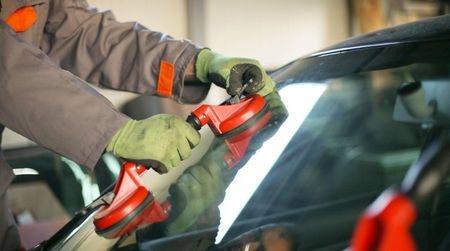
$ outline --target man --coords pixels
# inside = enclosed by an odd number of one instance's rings
[[[226,88],[229,94],[238,93],[246,81],[252,82],[246,89],[246,93],[257,93],[265,96],[269,94],[278,97],[274,83],[255,60],[223,57],[207,49],[203,49],[187,41],[177,41],[162,33],[151,31],[135,23],[118,23],[110,12],[99,12],[90,8],[85,0],[1,0],[0,21],[0,136],[5,126],[47,148],[52,150],[92,169],[105,150],[120,157],[148,165],[160,172],[167,172],[189,156],[192,148],[200,142],[200,135],[181,118],[170,115],[158,115],[142,121],[134,121],[117,111],[111,103],[86,84],[139,93],[145,95],[156,95],[172,98],[180,102],[199,103],[206,95],[212,82]],[[11,216],[6,207],[5,191],[14,176],[0,152],[0,250],[12,250],[19,247],[19,237]],[[277,107],[283,106],[277,97]]]

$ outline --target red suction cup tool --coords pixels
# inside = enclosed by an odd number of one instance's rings
[[[122,236],[132,231],[142,224],[160,222],[168,219],[168,211],[170,211],[170,203],[164,202],[161,206],[156,199],[141,180],[139,176],[147,169],[143,166],[125,161],[113,192],[115,196],[111,203],[100,208],[94,217],[94,221],[95,229],[98,234],[107,238],[114,238]],[[187,120],[193,127],[199,130],[203,125],[208,124],[216,135],[224,137],[229,149],[229,153],[225,156],[225,160],[231,169],[244,155],[253,136],[270,120],[271,114],[264,98],[258,95],[253,95],[240,100],[236,96],[237,104],[230,104],[214,106],[210,105],[202,105],[190,114]]]
[[[128,162],[125,162],[122,167],[121,172],[115,185],[113,193],[115,194],[114,198],[110,204],[102,206],[98,211],[94,217],[95,231],[100,235],[107,238],[114,238],[119,237],[132,231],[142,224],[160,222],[168,218],[168,213],[171,204],[165,203],[161,206],[156,199],[141,180],[140,175],[147,169],[143,166]]]
[[[259,95],[252,95],[240,100],[240,102],[236,104],[222,105],[202,105],[191,113],[187,120],[192,125],[198,130],[207,123],[215,134],[215,135],[222,136],[226,134],[235,132],[243,126],[247,125],[253,119],[261,115],[265,114],[268,110],[265,99]]]
[[[415,206],[411,200],[406,196],[392,189],[388,189],[369,207],[359,220],[352,239],[350,250],[355,251],[365,251],[369,250],[378,251],[389,251],[393,250],[412,251],[417,250],[411,231],[411,227],[414,223],[417,216],[417,211]]]
[[[225,160],[229,167],[231,168],[243,158],[250,142],[254,135],[268,123],[271,117],[271,113],[265,100],[261,95],[253,95],[240,100],[238,104],[216,105],[202,105],[191,113],[187,120],[192,126],[198,130],[207,123],[215,135],[224,138],[230,152],[225,156]]]
[[[229,137],[225,139],[225,143],[227,144],[229,151],[225,156],[224,159],[230,169],[234,167],[245,155],[249,145],[254,136],[269,122],[272,114],[270,110],[261,114],[263,116],[258,116],[258,119],[253,120],[253,122],[246,124],[249,126],[239,133],[235,135]]]

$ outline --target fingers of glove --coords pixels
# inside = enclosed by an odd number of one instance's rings
[[[272,110],[273,117],[272,120],[275,121],[282,122],[287,118],[289,114],[284,104],[280,104],[282,105],[278,106]]]
[[[203,165],[201,165],[201,169],[202,173],[207,179],[206,181],[209,183],[214,184],[219,183],[223,177],[222,172],[222,170],[218,164],[214,162],[212,163],[203,163]]]
[[[192,175],[192,170],[193,170],[197,169],[198,165],[191,167],[181,175],[175,184],[177,186],[184,191],[185,190],[192,190],[198,187],[200,187],[199,179]]]
[[[178,231],[182,232],[191,226],[204,211],[208,207],[209,207],[214,200],[212,195],[215,193],[206,187],[202,186],[198,181],[199,177],[195,177],[189,173],[184,175],[186,177],[181,181],[174,187],[170,189],[172,199],[177,207],[179,202],[185,201],[185,205],[178,213],[171,222],[167,228],[167,232],[174,233]]]
[[[226,89],[227,85],[227,81],[225,77],[218,73],[214,72],[210,73],[209,72],[207,76],[209,80],[210,81],[215,84],[225,89]]]
[[[218,191],[223,189],[223,183],[221,179],[220,170],[219,168],[210,169],[205,165],[197,165],[188,169],[180,178],[176,183],[180,189],[187,191],[192,195],[198,196],[203,199],[201,200],[208,204],[215,198]]]
[[[168,171],[172,170],[171,169],[176,167],[179,166],[180,162],[181,162],[179,158],[174,158],[170,159],[170,166],[168,167]]]
[[[221,200],[225,191],[225,183],[223,173],[221,167],[215,163],[208,163],[202,160],[202,165],[198,165],[197,169],[188,170],[191,172],[192,176],[196,178],[201,187],[201,192],[203,200],[209,206],[212,202],[216,202]]]
[[[169,189],[169,193],[172,200],[176,202],[176,207],[179,208],[184,208],[184,204],[188,203],[187,202],[186,194],[189,189],[188,183],[183,181],[180,177],[177,181],[177,182],[171,185]]]
[[[184,211],[189,210],[188,204],[188,200],[186,197],[185,190],[179,188],[181,187],[173,184],[169,189],[170,196],[168,198],[172,205],[172,208],[170,216],[166,223],[165,229],[167,235],[172,235],[180,233],[179,231],[183,231],[189,227],[189,223],[185,223],[185,215]]]
[[[163,174],[168,172],[168,168],[162,163],[158,161],[152,161],[149,166],[145,166],[147,167],[151,167],[154,170],[160,174]]]
[[[188,206],[185,210],[184,210],[170,223],[166,226],[166,231],[165,231],[167,235],[171,236],[183,233],[197,221],[199,215],[198,211],[194,210]],[[191,202],[189,205],[192,204]]]
[[[211,169],[203,163],[202,165],[195,165],[191,167],[180,176],[176,183],[170,187],[169,191],[171,200],[176,208],[176,213],[166,226],[166,233],[170,235],[178,234],[184,232],[195,223],[200,215],[203,214],[206,209],[216,202],[223,198],[224,189],[223,181],[219,180],[221,173],[221,169],[218,167]]]
[[[162,173],[166,173],[171,170],[174,166],[172,163],[171,159],[167,158],[165,158],[159,161],[159,164],[160,162],[159,168],[164,170],[166,171]]]
[[[199,195],[201,194],[202,188],[198,180],[198,179],[191,175],[191,173],[185,172],[179,178],[176,182],[177,183],[173,184],[169,190],[170,196],[174,198],[175,200],[182,199],[184,199],[180,197],[184,197],[186,201],[186,203],[190,203],[191,200],[200,197]]]
[[[169,169],[176,167],[180,164],[181,160],[181,158],[179,154],[178,150],[176,147],[172,147],[174,148],[168,149],[166,156],[167,162],[171,164],[168,167],[169,172],[171,170]]]
[[[276,88],[276,84],[274,80],[265,72],[264,72],[263,76],[263,80],[264,84],[263,88],[256,93],[264,97],[265,96],[273,92]]]
[[[207,186],[210,191],[212,196],[211,200],[215,202],[219,202],[223,200],[225,193],[226,186],[225,185],[225,178],[223,174],[222,169],[217,165],[211,165],[207,166],[203,166],[203,167],[209,175],[209,182],[204,186]]]
[[[277,121],[281,122],[285,120],[288,116],[288,112],[284,104],[281,99],[280,94],[276,91],[274,91],[264,97],[269,107],[272,112],[272,116],[271,120],[273,121]]]
[[[179,137],[183,139],[181,140],[187,139],[191,147],[192,148],[196,146],[200,143],[201,138],[199,132],[193,128],[190,124],[185,121],[181,119],[176,119],[175,123],[179,130],[180,133]]]
[[[227,92],[231,95],[235,95],[241,93],[243,85],[248,84],[245,90],[249,93],[254,93],[258,91],[263,88],[264,84],[262,80],[263,80],[262,70],[258,65],[245,63],[246,64],[237,64],[232,67],[230,71],[229,80],[227,87]]]
[[[269,124],[268,124],[253,137],[247,151],[255,151],[261,147],[263,143],[273,136],[278,130],[282,123],[288,116],[288,112],[284,105],[279,97],[278,93],[276,91],[264,97],[266,100],[272,113],[271,120]]]
[[[203,186],[211,182],[211,177],[209,173],[201,166],[197,166],[197,168],[192,168],[188,170],[188,172],[197,182],[200,186]]]
[[[184,173],[175,184],[171,186],[170,193],[171,197],[175,200],[175,203],[178,203],[178,200],[181,199],[185,200],[187,206],[190,210],[195,209],[196,206],[200,206],[199,202],[201,205],[206,198],[205,198],[204,194],[209,192],[203,189],[198,180],[199,179],[195,177],[190,173]],[[198,205],[191,205],[194,201],[198,201],[194,204]]]
[[[183,138],[178,141],[178,153],[182,161],[190,157],[192,151],[191,148],[190,144],[188,140],[184,138]]]
[[[263,74],[265,74],[263,69],[262,68],[259,64],[257,65],[248,65],[248,67],[244,72],[242,79],[244,84],[248,84],[245,91],[248,93],[255,93],[263,88],[265,83],[263,81]]]
[[[177,219],[186,208],[187,206],[187,200],[183,193],[175,186],[171,186],[169,189],[169,197],[168,195],[167,200],[171,205],[171,211],[166,223],[170,223]],[[181,192],[176,192],[179,191]]]

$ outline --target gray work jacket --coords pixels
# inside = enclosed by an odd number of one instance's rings
[[[111,12],[100,12],[92,8],[83,0],[1,0],[2,6],[0,13],[0,137],[5,126],[39,144],[71,159],[89,168],[93,168],[113,135],[128,119],[114,108],[111,103],[86,83],[102,87],[135,92],[140,94],[170,96],[178,101],[192,103],[201,101],[208,91],[209,85],[184,85],[183,78],[187,67],[200,49],[188,41],[174,40],[168,35],[150,30],[136,23],[118,23]],[[37,19],[30,28],[23,32],[15,32],[7,22],[8,17],[24,6],[31,6],[37,15]],[[0,195],[4,192],[13,177],[12,171],[5,161],[0,148]],[[157,85],[172,83],[169,89]],[[162,76],[159,72],[163,72],[170,76]]]

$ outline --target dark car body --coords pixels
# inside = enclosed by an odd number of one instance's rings
[[[450,86],[450,16],[441,16],[356,37],[290,63],[271,73],[278,85],[291,117],[301,114],[305,116],[290,133],[290,139],[283,145],[263,145],[253,157],[266,147],[278,148],[281,152],[272,162],[267,161],[268,167],[252,166],[250,159],[238,173],[245,169],[258,169],[267,171],[242,209],[220,207],[221,217],[220,224],[191,228],[187,233],[174,236],[156,236],[147,229],[137,230],[136,241],[122,246],[119,250],[205,250],[215,242],[223,244],[241,234],[264,225],[286,223],[292,225],[299,250],[342,250],[348,246],[356,221],[366,207],[386,188],[399,183],[410,166],[417,158],[428,139],[427,130],[422,123],[403,123],[395,120],[393,115],[397,97],[396,90],[401,84],[411,81],[421,81],[426,86]],[[445,183],[438,192],[419,208],[419,214],[413,232],[419,250],[438,250],[448,240],[447,233],[450,226],[450,187]],[[61,243],[70,236],[76,235],[80,225],[86,224],[92,212],[81,215],[48,242],[46,248],[60,247]],[[227,210],[236,211],[237,217],[229,223],[231,227],[222,229],[225,222],[224,214]],[[233,198],[229,193],[222,205],[228,201],[233,206]],[[236,178],[230,186],[238,186],[242,179]],[[295,113],[307,106],[312,106],[301,113]],[[283,133],[281,128],[273,137]],[[306,100],[315,95],[315,100]],[[218,238],[218,228],[222,235]]]
[[[363,211],[385,188],[399,183],[410,166],[418,156],[426,139],[426,132],[417,124],[404,124],[392,121],[397,88],[403,83],[413,80],[395,76],[382,76],[394,73],[390,70],[416,66],[414,80],[425,80],[435,78],[432,72],[450,68],[450,15],[434,18],[395,27],[359,36],[294,61],[282,67],[271,74],[281,89],[294,85],[311,84],[326,84],[328,89],[335,88],[347,89],[330,91],[330,101],[319,101],[311,111],[307,119],[296,133],[226,235],[222,243],[242,233],[266,224],[289,222],[298,226],[296,232],[301,250],[342,250],[348,246],[357,219]],[[429,204],[421,205],[419,216],[413,231],[419,250],[437,250],[446,237],[450,213],[449,200],[443,199],[450,191],[447,184],[434,197],[429,199]],[[172,238],[145,241],[145,236],[137,246],[142,250],[169,250],[197,238],[204,239],[205,231]],[[353,107],[339,107],[339,100],[357,100],[359,95],[360,99]],[[372,92],[375,104],[368,104],[367,97],[360,97],[361,92]],[[327,117],[332,124],[327,125],[313,124],[322,117]],[[378,106],[380,110],[377,119],[367,115]],[[375,81],[385,81],[376,92],[371,90]],[[320,143],[319,138],[308,135],[309,130],[322,135]],[[358,83],[346,84],[347,79],[358,79]],[[375,80],[369,80],[371,74],[376,74]],[[347,137],[360,137],[359,142]],[[298,107],[302,106],[302,101],[298,100]],[[311,129],[306,129],[309,121]],[[427,71],[428,66],[435,69]],[[216,234],[212,229],[211,237]]]

